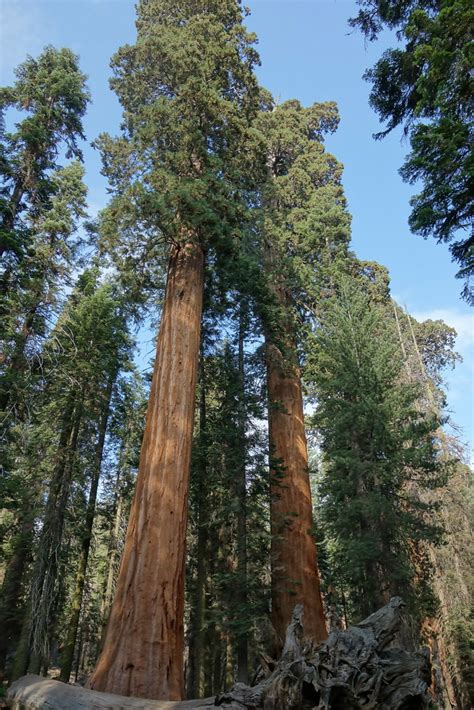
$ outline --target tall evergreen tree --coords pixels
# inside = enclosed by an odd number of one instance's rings
[[[183,650],[184,572],[188,482],[199,349],[205,253],[211,250],[220,259],[231,252],[245,211],[244,197],[249,186],[249,171],[242,145],[257,105],[258,93],[252,69],[257,57],[252,45],[254,38],[243,28],[240,4],[235,0],[212,2],[188,0],[178,5],[167,0],[144,0],[138,4],[137,44],[121,48],[113,60],[115,76],[112,83],[124,108],[124,136],[116,141],[103,136],[101,143],[106,169],[116,195],[113,205],[119,224],[118,233],[126,239],[131,217],[154,246],[163,241],[169,269],[136,492],[132,508],[116,594],[102,653],[90,683],[92,688],[145,697],[179,699],[183,694]]]
[[[60,578],[59,573],[62,562],[64,532],[71,493],[78,471],[82,437],[90,434],[89,426],[99,429],[105,418],[102,396],[108,401],[108,392],[120,369],[128,343],[124,318],[120,305],[109,284],[99,285],[97,269],[91,269],[82,275],[76,288],[72,293],[49,339],[44,355],[44,366],[47,379],[41,405],[36,412],[35,423],[37,433],[32,442],[32,446],[42,446],[46,453],[42,468],[47,494],[32,575],[32,588],[29,612],[24,622],[24,633],[15,662],[15,675],[27,668],[37,672],[48,663],[50,642]],[[98,456],[102,457],[104,430],[98,432],[92,486],[101,471]]]
[[[335,104],[315,104],[307,109],[294,99],[260,114],[257,125],[266,137],[267,149],[268,180],[263,192],[263,216],[264,264],[270,292],[269,304],[264,311],[266,352],[271,473],[272,566],[272,623],[282,644],[296,602],[305,603],[304,632],[308,638],[321,640],[327,635],[319,585],[315,544],[312,534],[312,512],[298,348],[298,324],[297,303],[306,300],[304,294],[314,294],[321,284],[325,267],[340,253],[345,254],[349,233],[349,221],[340,179],[342,168],[334,158],[325,151],[321,142],[324,134],[335,130],[339,121]]]
[[[219,335],[219,327],[213,340],[206,338],[200,368],[198,424],[193,449],[190,507],[190,555],[188,574],[190,594],[189,697],[201,697],[219,692],[248,675],[249,660],[256,662],[260,635],[256,626],[263,623],[268,611],[267,587],[269,530],[268,525],[268,491],[267,472],[264,462],[266,451],[265,433],[261,431],[255,421],[263,416],[264,403],[259,382],[263,374],[260,354],[250,354],[244,346],[243,327],[254,320],[242,321],[241,305],[237,305],[236,322],[226,322],[225,332]],[[205,328],[209,329],[209,319],[205,320]]]
[[[393,320],[388,319],[384,305],[373,300],[362,280],[340,276],[335,298],[329,303],[314,337],[313,348],[308,355],[308,367],[315,384],[318,406],[314,419],[320,433],[323,458],[319,497],[319,511],[325,528],[326,546],[332,564],[336,590],[342,587],[351,621],[366,616],[394,595],[400,595],[410,604],[412,613],[420,614],[432,598],[416,567],[414,551],[421,541],[435,540],[440,531],[434,513],[435,508],[432,495],[421,500],[419,490],[430,492],[444,481],[450,466],[438,457],[435,436],[440,420],[431,412],[421,412],[417,406],[420,387],[401,379],[403,364]]]
[[[30,244],[30,232],[25,217],[35,214],[46,205],[55,191],[50,172],[57,167],[56,159],[60,150],[65,149],[67,157],[82,158],[78,143],[79,139],[84,139],[82,121],[89,98],[85,85],[85,77],[79,70],[77,57],[68,49],[57,50],[50,46],[36,59],[29,57],[16,71],[16,81],[13,86],[2,88],[0,97],[2,117],[6,109],[13,108],[28,115],[17,123],[15,132],[2,131],[2,175],[1,202],[2,212],[0,253],[8,256],[2,278],[2,294],[11,284],[13,265],[24,257]]]
[[[411,152],[401,170],[402,177],[413,185],[421,181],[422,191],[411,199],[412,211],[409,220],[412,229],[424,237],[431,235],[439,241],[451,242],[451,254],[460,267],[457,277],[467,279],[462,295],[470,302],[474,297],[469,280],[474,272],[474,237],[472,233],[473,154],[472,149],[473,128],[472,117],[472,30],[473,18],[472,5],[466,0],[408,0],[398,1],[358,0],[361,10],[350,24],[360,28],[371,41],[386,27],[397,32],[399,47],[385,51],[382,57],[365,76],[374,85],[369,100],[388,128],[376,137],[385,135],[397,126],[402,126],[410,138]],[[463,230],[470,232],[463,237]]]

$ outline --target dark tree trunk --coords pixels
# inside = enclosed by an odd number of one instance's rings
[[[25,571],[31,559],[34,533],[34,510],[25,508],[18,526],[19,530],[14,540],[12,555],[7,565],[0,595],[0,628],[2,632],[0,636],[0,681],[3,676],[7,654],[18,642],[21,631],[24,612],[24,605],[22,601]]]
[[[98,488],[102,464],[103,452],[110,410],[110,403],[113,385],[116,375],[110,377],[106,392],[100,420],[98,438],[96,446],[94,466],[85,518],[78,569],[76,575],[75,588],[73,593],[71,615],[69,620],[66,641],[62,657],[60,680],[69,682],[72,669],[78,628],[83,598],[90,547],[91,543]]]
[[[246,475],[246,440],[245,436],[246,426],[244,346],[245,332],[245,319],[244,306],[241,305],[238,342],[239,407],[238,437],[239,455],[239,464],[236,477],[237,511],[237,608],[238,614],[243,614],[247,608],[248,601],[247,590],[247,500]],[[248,684],[248,635],[245,631],[238,634],[236,640],[237,670],[237,681]]]
[[[52,621],[52,613],[54,606],[59,563],[66,511],[70,493],[79,433],[81,425],[84,391],[79,401],[75,402],[74,395],[70,395],[65,412],[58,453],[58,459],[50,486],[41,536],[33,575],[31,604],[31,651],[29,667],[30,672],[35,673],[39,672],[43,664],[48,662],[48,630]]]
[[[54,471],[51,479],[43,526],[33,573],[31,594],[26,607],[20,639],[17,647],[12,673],[12,678],[17,678],[25,673],[29,666],[32,672],[38,672],[46,655],[48,642],[48,627],[51,611],[54,604],[54,594],[66,507],[70,489],[74,460],[82,414],[82,399],[77,403],[74,393],[70,393],[65,406]]]
[[[192,611],[191,626],[190,671],[189,696],[199,698],[204,697],[205,691],[206,638],[206,579],[208,555],[208,523],[209,511],[207,503],[207,429],[206,406],[206,377],[203,347],[201,346],[199,374],[200,384],[199,409],[199,457],[196,463],[197,491],[197,515],[196,580],[194,592],[194,603]]]

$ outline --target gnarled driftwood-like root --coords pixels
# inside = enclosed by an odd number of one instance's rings
[[[341,710],[383,708],[387,710],[421,709],[429,707],[430,699],[428,693],[430,674],[429,656],[426,652],[409,653],[392,645],[401,620],[403,601],[396,596],[384,607],[360,623],[343,631],[333,630],[327,640],[315,648],[301,649],[301,640],[303,636],[303,606],[296,606],[292,621],[288,628],[282,656],[272,673],[254,687],[248,687],[238,683],[228,692],[216,699],[216,704],[223,706],[233,702],[239,702],[243,708],[270,710],[299,710],[309,708],[316,710]]]

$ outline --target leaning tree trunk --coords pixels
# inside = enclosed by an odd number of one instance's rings
[[[184,631],[183,627],[185,544],[188,490],[203,293],[204,255],[200,246],[189,243],[184,246],[174,246],[171,251],[165,300],[158,338],[156,358],[134,500],[132,506],[116,592],[102,652],[89,684],[92,689],[145,698],[179,700],[183,694],[183,665]]]
[[[321,596],[317,560],[316,545],[312,533],[312,507],[300,372],[298,367],[296,348],[293,340],[286,293],[282,287],[274,287],[274,294],[277,301],[280,327],[277,340],[275,328],[266,328],[266,354],[270,451],[271,463],[270,488],[272,593],[272,623],[281,643],[296,603],[305,603],[305,635],[318,642],[326,638],[327,633]]]

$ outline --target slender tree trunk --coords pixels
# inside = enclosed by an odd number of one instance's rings
[[[272,595],[272,623],[282,644],[286,629],[291,620],[295,604],[302,603],[304,607],[304,636],[320,642],[327,637],[327,633],[320,589],[315,540],[312,534],[312,507],[308,463],[308,455],[305,431],[301,380],[288,310],[288,297],[282,287],[274,287],[274,294],[280,311],[278,340],[274,329],[266,328],[266,353],[270,450],[271,463],[270,484]]]
[[[195,698],[205,697],[205,668],[206,634],[205,624],[206,618],[206,569],[208,542],[208,511],[206,486],[207,476],[207,429],[206,406],[206,382],[204,354],[201,346],[199,378],[200,382],[199,415],[199,458],[196,462],[196,472],[198,481],[197,492],[198,517],[197,528],[196,565],[197,569],[194,599],[194,607],[192,611],[192,645],[189,696]]]
[[[108,567],[101,607],[101,616],[102,622],[101,634],[98,652],[102,650],[105,639],[106,630],[113,600],[114,583],[119,559],[119,539],[123,513],[123,496],[120,483],[122,467],[126,459],[127,446],[124,446],[122,455],[119,458],[118,469],[115,484],[114,518],[113,527],[111,531],[108,546]]]
[[[223,688],[231,688],[234,684],[235,680],[234,665],[235,667],[234,650],[234,641],[232,632],[228,629],[223,638],[223,645],[225,645],[225,664],[224,671],[225,671]]]
[[[236,480],[238,508],[237,513],[237,599],[238,613],[242,614],[247,607],[248,602],[247,587],[247,499],[246,476],[246,440],[245,436],[246,422],[245,395],[245,371],[244,354],[245,320],[244,306],[241,305],[238,342],[239,405],[239,453],[240,465],[237,472]],[[237,681],[248,684],[248,635],[246,630],[237,635],[236,642],[237,670]]]
[[[76,446],[82,410],[82,403],[75,409],[75,398],[72,392],[66,402],[57,452],[57,458],[47,502],[43,528],[33,573],[32,590],[26,607],[20,639],[16,651],[11,677],[15,679],[26,673],[30,659],[32,672],[38,672],[42,662],[44,647],[47,643],[49,616],[53,602],[53,589],[56,579],[57,565],[65,512],[73,466],[73,458]],[[31,643],[34,647],[32,653]]]
[[[63,655],[60,676],[60,681],[69,682],[72,669],[78,628],[83,597],[95,512],[98,488],[102,464],[103,452],[110,410],[110,403],[113,385],[116,376],[114,372],[110,377],[108,384],[100,420],[98,438],[96,447],[94,467],[86,512],[79,563],[76,578],[75,587],[72,598],[72,608]]]
[[[216,657],[216,653],[218,656],[219,639],[215,621],[211,619],[206,630],[206,638],[207,660],[205,668],[205,697],[211,696],[217,692],[214,682]]]
[[[203,293],[204,255],[200,247],[190,243],[182,247],[174,246],[171,251],[165,301],[158,339],[155,365],[134,500],[132,506],[115,598],[108,626],[104,647],[89,686],[94,689],[145,698],[180,700],[184,693],[183,664],[184,634],[183,626],[185,545],[189,475],[199,350]]]

